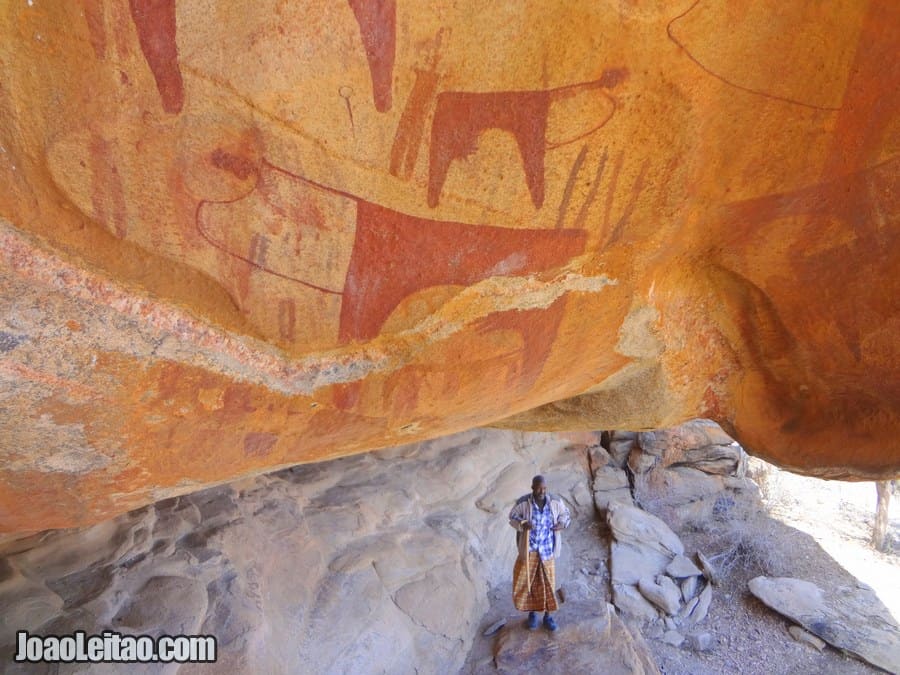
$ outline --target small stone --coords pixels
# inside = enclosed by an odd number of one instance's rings
[[[702,571],[686,557],[682,555],[676,555],[666,568],[666,573],[670,576],[677,579],[700,576]]]
[[[492,624],[483,632],[483,636],[487,637],[493,635],[503,627],[507,623],[506,619],[501,619],[496,622]]]
[[[694,625],[699,623],[704,620],[707,615],[710,606],[712,594],[711,585],[707,583],[703,590],[699,595],[697,604],[688,617],[688,623]]]
[[[703,575],[714,585],[718,585],[719,581],[717,571],[710,561],[700,552],[698,550],[697,555]]]
[[[826,642],[799,626],[795,625],[789,627],[788,631],[796,641],[805,643],[813,647],[820,652],[825,648]]]
[[[688,602],[696,596],[698,584],[698,577],[692,576],[684,579],[681,584],[682,596],[685,602]]]
[[[663,637],[665,630],[663,624],[662,626],[659,622],[655,622],[650,624],[647,628],[642,631],[644,635],[648,638],[653,639],[660,639]]]
[[[680,611],[678,615],[680,619],[684,619],[689,616],[694,609],[697,605],[699,601],[699,597],[695,597],[686,603],[686,604]]]
[[[662,641],[673,646],[677,647],[681,645],[684,641],[684,636],[680,633],[674,630],[668,630],[663,634]]]
[[[691,649],[695,651],[708,651],[712,648],[713,642],[713,637],[711,633],[707,632],[694,634],[689,637],[688,644]]]

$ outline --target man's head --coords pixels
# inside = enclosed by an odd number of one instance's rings
[[[539,475],[535,475],[532,481],[532,492],[534,499],[541,501],[545,499],[547,492],[546,482],[543,476]]]

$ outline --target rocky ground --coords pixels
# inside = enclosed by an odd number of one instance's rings
[[[879,597],[896,619],[900,621],[900,517],[900,493],[895,492],[889,513],[888,550],[881,552],[874,549],[870,543],[874,518],[876,495],[873,483],[827,482],[782,471],[755,459],[750,462],[757,467],[754,474],[758,479],[769,513],[776,519],[811,536],[827,554],[853,575],[876,590]]]
[[[794,638],[788,630],[794,623],[767,607],[748,591],[748,581],[759,575],[795,577],[811,581],[827,591],[859,583],[857,579],[833,559],[812,537],[763,513],[755,519],[727,521],[704,528],[679,533],[687,548],[708,551],[717,556],[721,577],[705,625],[714,638],[709,651],[693,651],[671,646],[660,640],[649,640],[661,672],[671,675],[718,675],[722,673],[818,675],[822,673],[879,673],[879,669],[826,645],[821,651]],[[886,578],[882,586],[900,581],[900,560],[895,564],[893,580]]]
[[[12,635],[19,628],[43,634],[111,630],[133,633],[206,633],[218,636],[221,658],[216,666],[146,666],[133,672],[414,673],[574,672],[695,674],[746,673],[876,673],[878,669],[828,646],[813,646],[792,636],[794,623],[758,601],[748,590],[749,581],[759,575],[796,577],[816,583],[830,598],[842,588],[862,590],[867,583],[896,614],[900,555],[872,552],[867,543],[874,506],[873,484],[848,487],[750,467],[761,488],[739,476],[747,467],[741,452],[702,423],[679,435],[661,434],[615,440],[603,451],[599,434],[536,434],[480,429],[429,442],[294,468],[162,502],[90,528],[43,533],[0,546],[0,672],[110,672],[96,666],[11,666]],[[641,620],[613,608],[610,522],[606,506],[624,503],[622,514],[656,513],[689,559],[702,550],[716,571],[707,613],[694,621],[656,618]],[[511,572],[516,545],[505,514],[536,472],[546,475],[551,489],[569,502],[574,517],[557,570],[563,598],[558,633],[528,632],[511,602]],[[900,541],[898,499],[891,520],[893,542]],[[698,575],[698,593],[708,580]]]
[[[48,532],[4,544],[0,552],[0,672],[47,673],[110,672],[102,667],[12,664],[16,630],[64,636],[80,629],[95,635],[107,629],[130,634],[208,634],[218,638],[219,659],[215,666],[191,665],[144,666],[131,672],[160,673],[419,673],[458,672],[488,605],[488,593],[512,567],[516,547],[505,516],[514,500],[527,491],[533,474],[543,472],[566,496],[579,523],[587,523],[593,515],[586,448],[558,434],[528,434],[495,430],[474,430],[445,438],[289,469],[163,501],[89,528]]]
[[[875,499],[874,484],[834,483],[787,474],[753,459],[750,473],[760,481],[763,490],[730,491],[728,500],[714,499],[712,512],[703,516],[702,496],[689,501],[683,491],[661,493],[645,487],[639,505],[673,523],[687,553],[704,551],[717,571],[717,579],[707,617],[687,631],[659,620],[631,626],[634,634],[641,632],[660,672],[670,675],[718,675],[722,673],[775,674],[876,673],[882,670],[822,642],[758,600],[747,588],[750,580],[761,575],[794,577],[816,583],[828,597],[844,588],[854,596],[872,587],[876,598],[862,598],[866,610],[897,613],[897,596],[900,592],[900,552],[877,553],[869,544]],[[558,583],[565,589],[575,588],[580,599],[587,589],[597,603],[611,602],[609,533],[600,510],[594,517],[575,526]],[[491,590],[491,609],[481,622],[484,629],[506,620],[503,631],[527,632],[511,601],[508,581]],[[485,675],[493,670],[501,640],[496,635],[477,638],[462,673]],[[566,603],[559,614],[561,625],[581,623],[585,619],[582,605]],[[560,643],[552,654],[563,654],[568,645],[562,628],[557,635],[537,631],[546,644]],[[891,519],[893,542],[900,542],[900,510],[895,499]],[[602,484],[616,485],[607,475]]]

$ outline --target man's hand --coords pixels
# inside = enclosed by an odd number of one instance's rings
[[[522,521],[521,526],[523,530],[530,530],[532,526],[531,522],[526,520],[527,521]]]
[[[560,531],[566,529],[565,526],[558,524],[551,529],[554,531]]]

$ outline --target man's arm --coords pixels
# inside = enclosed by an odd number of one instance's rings
[[[518,531],[522,531],[529,528],[530,524],[526,519],[526,502],[517,502],[510,511],[509,518],[509,524]]]
[[[562,498],[557,498],[560,507],[557,522],[554,526],[554,531],[565,529],[569,527],[571,520],[570,512],[568,506]]]

